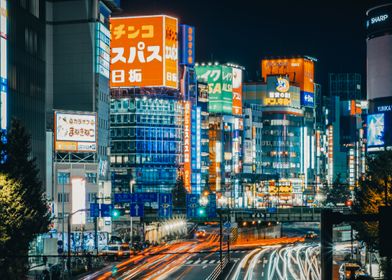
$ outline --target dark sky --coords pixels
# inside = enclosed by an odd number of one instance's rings
[[[181,23],[192,25],[196,27],[196,61],[200,62],[217,61],[221,63],[231,62],[245,66],[248,71],[248,78],[256,79],[256,70],[260,76],[260,62],[263,57],[270,56],[309,55],[318,58],[316,66],[316,81],[322,84],[326,88],[327,76],[329,72],[358,72],[364,75],[361,80],[365,81],[366,61],[366,45],[364,25],[367,8],[384,2],[375,0],[304,0],[240,0],[234,1],[190,0],[122,0],[123,15],[140,15],[165,14],[178,17]]]

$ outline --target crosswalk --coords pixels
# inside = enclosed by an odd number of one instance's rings
[[[195,265],[200,264],[200,265],[213,264],[218,262],[220,260],[212,259],[210,260],[206,259],[208,260],[194,259],[190,259],[192,260],[189,260],[184,264],[189,265],[193,265],[191,264]]]

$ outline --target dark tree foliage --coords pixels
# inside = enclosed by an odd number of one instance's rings
[[[187,193],[184,185],[184,181],[183,176],[179,176],[177,179],[176,183],[172,192],[173,198],[173,206],[176,208],[185,208],[186,206],[186,193]]]
[[[383,152],[380,152],[367,160],[367,168],[366,175],[361,182],[360,187],[355,190],[355,199],[353,207],[354,212],[360,214],[365,214],[378,213],[378,207],[387,205],[392,207],[392,196],[391,192],[392,182],[392,151],[387,151]],[[373,251],[378,249],[380,245],[378,241],[378,222],[364,222],[362,223],[355,223],[354,228],[356,229],[358,238],[366,243],[370,251]],[[382,267],[385,275],[387,266],[384,260]]]
[[[326,198],[325,202],[323,203],[326,205],[331,205],[335,206],[342,203],[345,203],[350,199],[351,195],[350,188],[349,190],[348,184],[342,182],[341,178],[341,174],[339,173],[333,183],[331,187],[326,184],[324,186],[324,191]]]
[[[391,192],[392,180],[392,151],[379,152],[376,156],[367,159],[367,170],[365,178],[361,181],[360,188],[357,189],[355,193],[354,211],[359,214],[366,213],[378,213],[378,206],[392,205],[392,196]],[[367,243],[370,248],[377,249],[377,223],[358,223],[356,226],[359,238]]]
[[[4,174],[8,180],[12,180],[14,187],[7,187],[13,191],[8,195],[12,195],[21,207],[15,208],[15,204],[7,204],[9,198],[5,197],[0,207],[1,215],[6,219],[18,219],[17,225],[11,221],[3,221],[1,222],[10,226],[0,227],[2,240],[0,244],[0,279],[22,279],[26,272],[28,260],[27,257],[29,245],[36,235],[47,232],[50,220],[47,204],[45,200],[43,185],[38,176],[38,170],[36,166],[35,159],[31,157],[31,141],[30,136],[19,121],[13,120],[12,124],[7,136],[7,143],[0,143],[0,150],[6,154],[6,158],[4,163],[0,164],[0,174]],[[4,215],[4,213],[9,213],[14,210],[13,215]]]

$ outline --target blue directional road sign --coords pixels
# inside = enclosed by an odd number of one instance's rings
[[[146,203],[157,202],[158,200],[158,193],[154,193],[144,192],[142,193],[136,193],[132,194],[132,203]]]
[[[134,203],[130,204],[130,216],[133,217],[143,217],[144,215],[144,204],[142,203]]]
[[[97,203],[90,203],[90,217],[99,217],[99,204]]]
[[[172,215],[172,210],[173,206],[172,201],[172,194],[162,193],[160,193],[159,196],[159,217],[164,218],[170,218]]]
[[[215,218],[217,215],[217,211],[216,213],[217,208],[216,203],[216,194],[212,193],[208,195],[208,199],[207,212],[208,218]]]
[[[132,198],[132,194],[130,193],[116,193],[118,194],[114,194],[114,203],[131,202]]]
[[[199,201],[199,195],[197,194],[187,194],[186,197],[186,203],[187,209],[186,207],[187,218],[194,218],[198,217],[198,211],[197,211],[200,206]]]
[[[111,213],[113,208],[113,204],[101,204],[101,217],[111,217]]]

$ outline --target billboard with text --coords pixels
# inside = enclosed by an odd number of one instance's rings
[[[54,147],[56,151],[69,152],[96,152],[97,140],[97,134],[96,115],[95,113],[79,112],[65,112],[55,111],[55,143]]]
[[[111,70],[110,87],[162,87],[178,88],[178,23],[177,19],[169,16],[160,15],[158,16],[125,17],[111,18]]]

